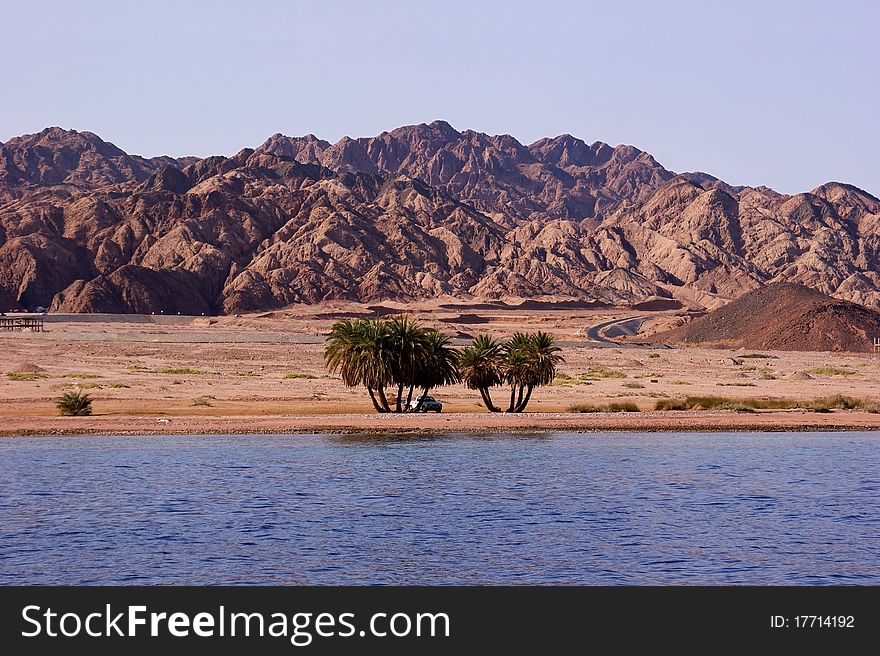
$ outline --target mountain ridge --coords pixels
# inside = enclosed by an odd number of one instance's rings
[[[855,186],[831,181],[803,194],[784,195],[765,187],[732,186],[704,172],[672,173],[639,148],[586,142],[569,135],[544,138],[525,146],[509,135],[489,135],[435,121],[332,144],[313,135],[291,138],[277,133],[255,148],[245,148],[231,157],[151,158],[130,155],[91,133],[50,129],[10,139],[0,146],[0,297],[6,305],[73,311],[239,312],[333,299],[402,300],[450,295],[474,298],[548,298],[633,303],[656,297],[677,299],[687,306],[710,306],[771,282],[786,280],[803,283],[835,297],[880,307],[880,200]]]

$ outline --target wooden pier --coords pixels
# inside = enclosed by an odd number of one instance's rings
[[[4,331],[8,332],[18,330],[28,330],[32,332],[44,332],[44,316],[28,317],[17,316],[13,317],[7,316],[0,316],[0,331]]]

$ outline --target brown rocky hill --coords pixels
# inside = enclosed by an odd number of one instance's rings
[[[88,189],[94,189],[110,184],[144,180],[164,166],[181,167],[193,162],[198,158],[177,159],[165,156],[148,159],[128,154],[90,132],[67,131],[53,126],[35,134],[13,138],[0,146],[0,200],[4,193],[10,195],[16,190],[33,185],[52,185],[69,184]]]
[[[652,339],[689,344],[714,345],[736,348],[817,351],[873,351],[873,339],[880,336],[880,313],[852,302],[838,300],[804,286],[790,283],[775,283],[752,291],[722,307],[672,330],[653,335]]]
[[[783,280],[804,283],[836,297],[880,307],[880,200],[847,184],[830,183],[805,194],[786,196],[766,188],[734,187],[703,173],[674,174],[634,147],[586,143],[566,134],[525,146],[509,136],[455,130],[443,121],[401,128],[367,139],[343,139],[334,145],[311,136],[293,138],[276,135],[258,148],[199,160],[132,156],[92,134],[55,129],[11,139],[0,147],[0,301],[5,306],[48,306],[65,311],[240,312],[329,299],[375,300],[428,298],[444,295],[486,299],[513,298],[634,303],[657,298],[674,298],[687,305],[714,305],[766,284]]]

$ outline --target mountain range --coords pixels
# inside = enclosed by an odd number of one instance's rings
[[[591,144],[566,134],[525,145],[510,136],[457,130],[441,120],[332,144],[311,135],[296,138],[277,134],[255,149],[247,148],[230,157],[141,157],[129,154],[91,133],[53,128],[0,143],[0,309],[45,307],[68,312],[236,313],[338,299],[365,301],[433,298],[583,300],[625,304],[660,298],[678,300],[683,306],[711,308],[772,282],[798,282],[840,299],[880,308],[880,199],[848,184],[830,182],[804,194],[784,195],[766,187],[733,186],[705,173],[673,173],[637,147]]]

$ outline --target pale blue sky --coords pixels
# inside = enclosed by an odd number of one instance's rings
[[[806,191],[828,180],[842,180],[880,195],[880,44],[880,3],[872,0],[814,1],[539,1],[535,2],[273,1],[200,2],[183,0],[139,2],[0,0],[3,64],[0,68],[0,140],[53,125],[94,132],[129,152],[146,155],[227,154],[259,144],[276,131],[295,136],[311,132],[333,142],[343,135],[370,136],[401,125],[445,119],[457,128],[511,134],[525,143],[567,131],[589,142],[629,143],[650,152],[662,163],[675,171],[704,170],[735,184],[766,184],[785,192]]]

